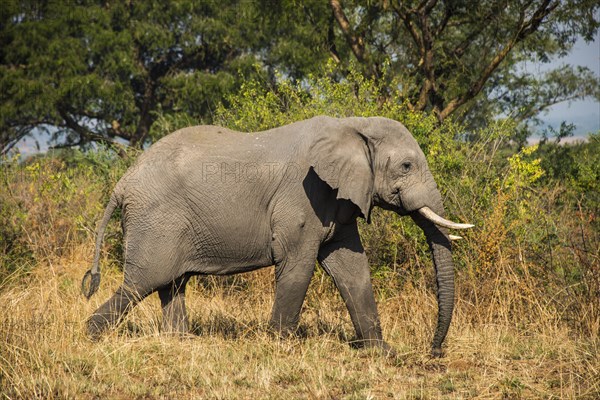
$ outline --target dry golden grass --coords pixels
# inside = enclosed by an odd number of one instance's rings
[[[272,271],[268,269],[229,279],[228,284],[220,284],[216,278],[205,278],[189,288],[187,302],[194,334],[181,338],[161,334],[159,330],[161,316],[157,296],[152,296],[140,304],[116,330],[97,343],[91,342],[84,335],[84,320],[112,294],[122,278],[121,272],[105,267],[100,291],[88,302],[79,293],[80,280],[89,263],[90,245],[74,249],[59,260],[36,268],[28,275],[13,275],[0,286],[0,398],[114,398],[118,399],[199,398],[245,399],[250,398],[308,398],[312,399],[375,398],[600,398],[600,342],[591,329],[576,331],[565,324],[552,306],[530,295],[528,282],[516,286],[510,280],[510,271],[503,278],[509,282],[475,304],[472,293],[477,290],[458,276],[457,307],[447,342],[445,359],[430,359],[428,353],[435,322],[436,297],[425,281],[420,287],[408,283],[391,295],[376,281],[380,313],[385,336],[401,355],[396,361],[387,360],[376,352],[351,349],[347,343],[353,333],[346,310],[328,278],[318,273],[312,282],[302,318],[303,337],[289,340],[274,340],[265,329],[273,298]],[[520,319],[518,313],[526,309],[538,314]]]

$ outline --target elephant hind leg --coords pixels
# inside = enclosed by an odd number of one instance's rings
[[[163,312],[163,317],[162,328],[163,332],[184,334],[189,332],[189,327],[188,318],[185,305],[185,289],[190,276],[185,275],[168,284],[157,290],[160,298]]]
[[[94,340],[98,340],[104,331],[118,324],[129,311],[147,295],[141,294],[132,289],[122,284],[116,291],[112,297],[96,310],[87,322],[87,334]]]

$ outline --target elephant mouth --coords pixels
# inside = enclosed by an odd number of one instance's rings
[[[467,229],[474,227],[474,225],[465,223],[457,223],[446,219],[440,216],[428,207],[424,206],[417,210],[421,215],[433,223],[439,226],[451,229],[456,229],[460,230]]]

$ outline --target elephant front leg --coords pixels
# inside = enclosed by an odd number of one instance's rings
[[[189,278],[188,276],[184,276],[159,289],[158,292],[161,302],[163,313],[163,317],[162,328],[163,332],[184,334],[189,332],[188,318],[185,305],[185,289]]]
[[[332,278],[341,295],[350,315],[356,334],[356,340],[352,343],[358,347],[378,347],[383,349],[387,356],[395,356],[395,351],[383,339],[378,313],[371,282],[370,271],[367,258],[359,238],[356,226],[347,226],[346,231],[341,233],[337,240],[324,246],[319,252],[318,260],[322,267]]]
[[[276,278],[275,295],[275,299],[269,325],[271,329],[284,337],[296,332],[298,325],[302,306],[309,284],[314,272],[314,257],[311,261],[284,261],[277,265],[275,274]]]

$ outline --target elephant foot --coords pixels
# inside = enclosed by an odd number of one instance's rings
[[[358,339],[360,340],[355,340],[349,343],[354,349],[375,349],[380,351],[384,357],[393,360],[397,359],[398,355],[395,349],[383,340],[379,339]]]
[[[182,318],[164,319],[162,324],[161,331],[162,334],[173,335],[173,336],[178,335],[184,336],[190,333],[189,324],[186,316]]]
[[[301,338],[307,338],[307,331],[306,327],[298,324],[283,324],[275,323],[271,321],[268,326],[268,332],[274,336],[280,339]]]
[[[104,332],[107,328],[109,324],[109,321],[101,315],[94,315],[89,318],[87,322],[86,333],[88,338],[92,341],[96,342],[100,340]]]
[[[123,319],[131,308],[145,296],[139,296],[137,292],[122,285],[117,290],[112,297],[98,308],[87,321],[87,333],[90,339],[97,341],[107,329],[114,327]]]
[[[444,357],[443,351],[442,351],[441,347],[434,347],[436,348],[432,348],[431,355],[432,358],[440,358]]]

